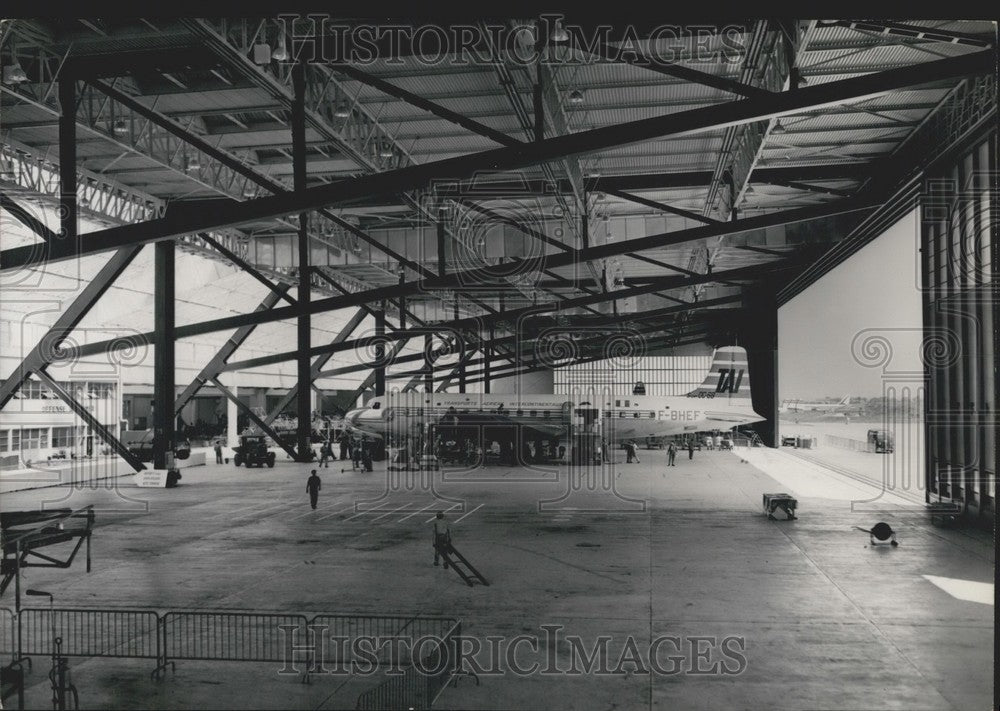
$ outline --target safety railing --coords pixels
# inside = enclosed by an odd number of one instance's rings
[[[441,639],[456,623],[455,618],[433,617],[380,616],[318,615],[308,624],[317,629],[322,629],[325,638],[346,640],[343,644],[329,646],[325,656],[325,660],[345,665],[355,661],[353,640],[360,638],[369,638],[380,641],[370,653],[366,650],[366,663],[373,655],[379,665],[408,665],[412,663],[408,653],[419,639]],[[404,640],[410,643],[400,645],[382,644],[391,640]],[[403,655],[398,660],[392,657],[397,651]]]
[[[17,619],[20,631],[18,657],[49,656],[53,653],[54,637],[62,638],[60,653],[66,656],[92,657],[159,658],[159,615],[152,611],[78,609],[29,609],[21,609]]]
[[[187,660],[281,662],[285,651],[285,633],[281,630],[290,626],[305,631],[308,622],[306,616],[294,614],[241,612],[168,612],[163,616],[161,625],[163,661]]]
[[[433,643],[414,648],[423,653],[421,658],[405,668],[401,674],[392,676],[377,686],[361,694],[358,698],[356,708],[363,711],[376,710],[415,710],[430,709],[437,698],[455,674],[460,673],[458,648],[462,629],[460,621],[453,621],[448,630],[440,635],[423,636]]]
[[[52,656],[55,637],[60,638],[60,655],[75,657],[111,657],[156,660],[153,677],[182,660],[233,662],[273,662],[285,665],[304,660],[306,677],[318,659],[344,666],[359,660],[371,664],[372,656],[367,653],[364,660],[354,659],[355,641],[365,636],[375,642],[366,648],[374,652],[376,665],[403,669],[388,681],[392,686],[373,693],[381,699],[399,698],[406,708],[425,708],[448,682],[455,666],[453,649],[462,624],[453,618],[440,617],[321,614],[309,618],[301,614],[247,611],[168,611],[138,610],[23,608],[18,614],[0,607],[0,654],[5,660]],[[325,644],[336,637],[347,643]],[[384,708],[381,700],[368,708]],[[421,655],[420,660],[411,659],[414,650]],[[385,644],[392,640],[402,640],[402,644]],[[315,652],[320,644],[325,654]]]

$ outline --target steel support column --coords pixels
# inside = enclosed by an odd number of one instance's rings
[[[427,332],[424,337],[424,356],[425,360],[424,369],[424,384],[425,392],[430,393],[434,391],[433,387],[434,377],[434,360],[432,351],[433,341],[433,335]]]
[[[385,316],[385,308],[386,304],[383,300],[375,314],[375,334],[376,342],[375,351],[376,365],[374,374],[375,390],[375,396],[380,397],[385,395],[385,372],[386,368],[385,339],[385,329],[386,325]]]
[[[75,242],[77,235],[77,219],[76,126],[76,85],[72,78],[64,76],[59,82],[58,90],[60,107],[59,124],[60,207],[61,232],[64,240],[70,243]]]
[[[436,227],[437,235],[437,248],[438,270],[439,276],[443,278],[447,275],[446,260],[446,230],[445,226],[446,210],[441,207],[438,212]]]
[[[154,310],[155,318],[154,343],[153,460],[154,468],[162,469],[172,466],[172,453],[174,446],[176,420],[173,405],[175,396],[175,244],[172,240],[157,242],[155,249],[155,279]]]
[[[311,364],[309,352],[311,345],[311,315],[307,309],[310,299],[308,213],[304,211],[298,215],[298,304],[302,309],[297,316],[297,437],[298,461],[306,462],[311,460],[312,456],[310,439],[312,414],[311,407]],[[305,130],[305,68],[301,61],[292,68],[293,96],[291,111],[291,122],[293,157],[294,189],[297,193],[305,190],[307,186]]]
[[[346,340],[363,321],[366,316],[367,311],[363,308],[357,310],[350,320],[346,323],[331,342],[331,346],[340,343]],[[265,421],[269,426],[277,417],[297,396],[298,386],[294,385],[272,410],[267,415]],[[334,353],[326,353],[318,356],[311,366],[310,373],[311,382],[322,375],[322,369]]]
[[[748,370],[753,372],[752,404],[755,411],[767,420],[762,423],[755,423],[753,427],[767,446],[779,447],[778,422],[778,347],[777,308],[774,291],[765,286],[745,287],[744,296],[745,317],[741,321],[741,342],[748,354]]]

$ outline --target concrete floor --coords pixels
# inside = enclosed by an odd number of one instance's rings
[[[94,570],[28,570],[24,585],[52,591],[59,607],[232,608],[302,612],[451,615],[462,619],[465,636],[529,634],[542,640],[537,652],[522,644],[517,662],[544,664],[552,651],[559,669],[571,668],[571,645],[562,639],[550,650],[541,625],[562,625],[561,636],[577,635],[588,649],[609,634],[609,667],[615,667],[631,636],[644,664],[653,638],[680,638],[659,648],[660,673],[636,673],[636,664],[621,664],[621,674],[500,674],[444,690],[435,707],[499,709],[779,708],[798,709],[984,709],[992,707],[994,607],[956,599],[921,576],[930,575],[992,583],[994,566],[993,538],[987,533],[932,526],[916,508],[883,502],[877,518],[836,494],[845,484],[831,473],[829,497],[814,473],[806,496],[728,452],[700,452],[668,469],[664,452],[641,450],[642,464],[620,464],[596,476],[596,490],[569,486],[567,469],[529,470],[498,468],[435,475],[434,489],[396,490],[381,498],[389,481],[383,469],[370,474],[324,468],[319,509],[311,511],[304,489],[308,466],[280,462],[273,470],[211,465],[185,471],[181,487],[169,490],[137,489],[125,478],[118,491],[56,488],[3,494],[2,510],[98,504],[98,528],[94,536]],[[176,675],[158,683],[149,680],[147,662],[71,659],[83,708],[353,708],[358,694],[378,680],[316,677],[310,685],[276,674],[277,664],[178,662]],[[438,508],[450,508],[456,544],[493,585],[468,588],[452,572],[431,566],[430,517]],[[760,511],[762,492],[791,490],[800,496],[799,521],[769,521]],[[50,707],[46,660],[38,660],[29,676],[28,707]],[[900,548],[868,547],[868,536],[851,527],[869,527],[881,518],[899,531]],[[723,639],[745,658],[745,665],[721,652]],[[695,674],[719,662],[717,673]],[[14,606],[10,591],[2,604]]]

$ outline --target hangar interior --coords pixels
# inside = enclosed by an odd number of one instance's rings
[[[50,692],[45,659],[58,656],[48,631],[58,623],[83,701],[103,707],[517,708],[679,705],[683,707],[966,708],[992,698],[993,608],[976,586],[992,581],[997,449],[997,27],[995,21],[743,20],[697,24],[646,19],[630,24],[569,14],[456,22],[306,16],[0,20],[0,377],[0,488],[4,518],[3,685],[36,702]],[[883,374],[887,389],[920,389],[919,470],[898,456],[870,482],[833,469],[799,472],[781,456],[777,310],[902,221],[914,225],[923,316],[922,371]],[[335,441],[385,401],[403,418],[435,397],[607,396],[607,403],[696,393],[717,348],[743,348],[756,421],[731,433],[733,450],[679,454],[695,478],[668,480],[661,451],[626,456],[598,435],[571,441],[566,456],[531,440],[516,466],[441,467],[429,433],[399,467],[386,437],[367,464],[322,469],[324,514],[305,508],[300,490],[317,456],[316,434]],[[543,649],[566,651],[538,629],[550,623],[593,639],[639,640],[652,662],[654,639],[728,639],[720,665],[674,673],[470,673],[458,653],[462,636],[541,634]],[[431,654],[412,652],[398,675],[326,677],[321,666],[293,685],[317,656],[304,634],[306,620],[357,634],[440,636]],[[447,511],[469,560],[452,558],[456,578],[420,564],[437,509]],[[759,515],[759,500],[786,488],[802,502],[794,523]],[[233,468],[250,450],[252,431],[277,455],[268,469]],[[904,538],[893,551],[860,533],[880,518]],[[162,490],[135,484],[147,474],[182,470],[182,485]],[[263,670],[275,677],[255,698],[240,693]],[[515,414],[546,421],[550,411],[526,401]],[[47,546],[77,546],[63,561],[37,551]],[[879,477],[904,468],[912,487]],[[85,542],[88,572],[84,574],[72,558]],[[51,686],[65,709],[70,681]],[[33,600],[56,591],[60,610]],[[845,477],[831,496],[821,477]],[[225,692],[206,688],[222,669]],[[139,669],[125,689],[111,681]]]

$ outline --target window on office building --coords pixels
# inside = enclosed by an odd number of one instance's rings
[[[44,449],[48,447],[49,436],[49,432],[48,428],[24,428],[20,430],[20,448],[22,451],[39,449]]]
[[[0,430],[0,452],[4,452],[9,451],[9,444],[8,440],[9,436],[8,434],[8,430]]]
[[[52,430],[52,447],[75,447],[77,438],[76,427],[54,427]]]
[[[88,395],[92,398],[107,399],[113,397],[114,384],[105,382],[92,382],[88,384]]]

